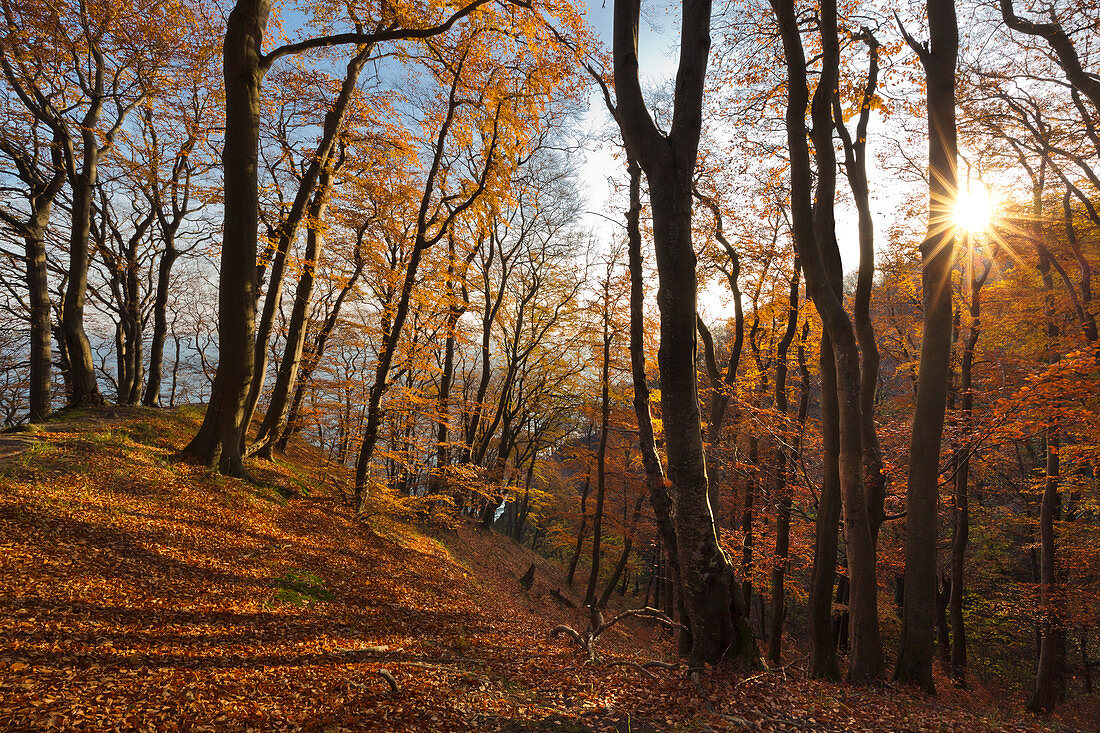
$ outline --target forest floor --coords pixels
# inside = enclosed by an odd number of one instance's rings
[[[547,634],[559,622],[584,627],[583,612],[565,607],[549,593],[557,589],[574,601],[560,567],[506,538],[467,527],[427,530],[383,513],[357,518],[343,507],[309,449],[298,448],[275,464],[254,464],[263,488],[216,476],[173,457],[197,426],[197,410],[115,410],[64,417],[0,460],[0,730],[303,731],[718,731],[1031,731],[1072,729],[1058,722],[1003,711],[984,693],[946,692],[935,698],[892,686],[857,687],[809,681],[785,672],[710,671],[702,682],[715,713],[683,673],[658,671],[651,677],[619,661],[674,660],[668,638],[643,621],[618,626],[601,641],[601,659],[593,666],[570,640]],[[535,584],[525,593],[517,580],[534,562]],[[394,691],[379,670],[387,670],[398,688]]]

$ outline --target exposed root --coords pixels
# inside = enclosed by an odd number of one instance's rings
[[[705,689],[702,684],[702,670],[699,668],[692,668],[688,670],[687,676],[702,698],[704,702],[706,710],[710,713],[716,713],[716,708],[707,694]]]

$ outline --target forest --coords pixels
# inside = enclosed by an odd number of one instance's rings
[[[715,715],[715,679],[788,678],[927,699],[991,700],[1008,718],[1094,730],[1100,721],[1100,306],[1090,268],[1100,254],[1100,3],[1089,0],[685,0],[681,3],[545,0],[0,0],[0,421],[20,456],[0,459],[0,523],[13,538],[36,511],[69,512],[93,479],[51,467],[49,435],[81,433],[94,415],[137,437],[154,414],[197,416],[149,470],[180,471],[211,488],[264,487],[306,450],[337,515],[369,535],[386,515],[433,532],[501,538],[531,569],[507,590],[529,599],[536,566],[560,568],[552,645],[587,667],[603,663],[610,627],[645,629],[649,662],[619,661],[642,677],[666,676]],[[23,637],[0,622],[0,677],[25,670]],[[0,539],[0,568],[22,567],[38,550]],[[1,614],[18,627],[30,597],[7,585]],[[115,454],[87,438],[78,462],[104,470]]]

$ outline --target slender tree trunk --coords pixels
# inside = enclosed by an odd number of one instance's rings
[[[848,610],[840,610],[848,607],[850,603],[850,585],[847,575],[838,575],[835,594],[835,606],[838,610],[833,620],[833,645],[838,652],[847,653],[850,648],[850,614]]]
[[[169,406],[174,408],[175,404],[178,382],[178,374],[180,365],[181,347],[181,337],[177,335],[173,335],[174,347],[174,355],[172,373],[172,378],[169,397]]]
[[[120,385],[118,400],[119,404],[134,405],[139,404],[144,380],[144,317],[141,307],[141,289],[137,264],[138,246],[147,228],[140,225],[128,241],[122,284],[123,299],[121,318],[124,325],[123,332],[126,343],[126,378]],[[153,217],[149,216],[148,223],[152,223]]]
[[[454,235],[449,231],[448,238],[447,298],[448,309],[443,369],[438,390],[438,403],[439,421],[436,438],[436,476],[432,490],[436,491],[441,480],[443,471],[450,461],[451,393],[455,368],[456,334],[458,322],[469,307],[466,288],[465,269],[462,270],[462,285],[458,289],[463,294],[460,301],[456,294],[456,281],[458,277]]]
[[[657,452],[653,428],[644,344],[644,298],[642,246],[640,223],[641,209],[641,169],[628,150],[627,157],[629,181],[629,206],[626,216],[628,239],[628,256],[631,285],[630,298],[630,346],[633,393],[633,406],[638,427],[639,446],[645,471],[648,492],[662,546],[666,548],[669,559],[669,572],[676,588],[681,588],[679,559],[675,530],[672,519],[672,503],[660,458]],[[678,637],[678,649],[685,656],[691,649],[690,619],[684,606],[682,594],[678,594],[681,625]]]
[[[940,582],[936,596],[936,616],[937,650],[944,669],[950,671],[951,639],[949,631],[947,611],[951,594],[951,579],[947,573],[941,575]]]
[[[754,435],[749,436],[748,462],[751,467],[745,483],[745,497],[742,509],[741,528],[743,545],[742,550],[742,571],[743,575],[741,591],[745,604],[743,609],[746,620],[750,620],[753,592],[752,575],[754,571],[754,539],[753,535],[754,513],[754,499],[758,484],[757,475],[757,470],[759,459],[759,439]]]
[[[36,166],[37,155],[28,158],[16,148],[3,145],[4,152],[10,156],[15,164],[15,174],[26,187],[28,209],[25,220],[22,215],[0,208],[0,222],[6,224],[23,238],[26,285],[28,293],[28,318],[30,327],[28,405],[28,423],[42,423],[49,415],[52,408],[52,337],[51,308],[45,240],[53,204],[66,179],[65,170],[63,136],[56,131],[50,150],[49,166],[42,172]],[[13,72],[8,63],[0,63],[0,71],[7,77]]]
[[[879,64],[878,53],[879,44],[869,29],[864,28],[859,35],[868,47],[869,65],[854,140],[844,124],[838,93],[833,96],[834,123],[842,142],[845,156],[845,170],[857,209],[859,248],[859,263],[853,311],[854,326],[859,345],[861,365],[860,403],[862,423],[862,443],[865,492],[873,544],[877,547],[878,534],[885,515],[884,506],[886,482],[881,449],[874,418],[875,399],[878,382],[880,358],[870,314],[870,306],[875,267],[874,254],[874,224],[871,212],[866,156],[866,145],[870,115],[876,90]]]
[[[952,314],[950,271],[953,262],[954,232],[951,223],[952,206],[957,198],[955,100],[955,71],[958,49],[958,32],[954,0],[927,0],[930,40],[927,48],[907,38],[920,57],[926,71],[930,193],[928,234],[921,246],[924,325],[910,448],[906,520],[905,587],[900,644],[894,678],[933,692],[932,666],[934,653],[938,481],[941,445],[948,385]]]
[[[581,495],[581,524],[578,531],[577,544],[568,567],[567,579],[567,583],[571,588],[574,582],[575,574],[587,530],[587,515],[586,510],[587,500],[591,487],[591,468],[589,464],[583,491]],[[586,464],[588,460],[586,456]]]
[[[810,198],[812,175],[804,121],[807,104],[807,68],[793,0],[777,0],[772,4],[779,20],[788,74],[788,98],[786,121],[790,159],[792,229],[806,277],[807,290],[821,316],[831,346],[837,410],[836,465],[844,521],[845,545],[850,581],[851,652],[848,675],[854,682],[882,677],[882,646],[878,628],[876,558],[863,477],[863,422],[860,400],[860,359],[855,330],[842,302],[842,270],[835,235],[834,211],[836,164],[832,135],[833,124],[832,101],[839,68],[836,3],[828,0],[820,4],[822,59],[821,77],[810,105],[817,183],[811,207]],[[817,596],[814,613],[823,613],[828,595]],[[829,559],[815,554],[815,564],[825,575],[829,574],[820,563]],[[824,503],[831,466],[827,466],[822,498]],[[825,639],[823,627],[814,645]],[[828,620],[823,617],[814,622],[823,625]],[[815,593],[825,590],[815,583]]]
[[[605,608],[617,583],[622,577],[624,585],[619,594],[624,595],[625,589],[625,577],[624,572],[633,546],[634,532],[640,516],[642,506],[645,498],[645,494],[639,494],[634,507],[631,521],[624,539],[624,546],[610,578],[597,604],[599,608]]]
[[[948,611],[951,633],[950,675],[957,687],[965,688],[967,661],[963,601],[965,590],[965,560],[969,536],[969,478],[972,450],[970,444],[964,444],[963,453],[959,458],[955,478],[954,526],[951,553],[950,597]],[[991,262],[987,262],[981,274],[975,271],[974,250],[972,245],[967,248],[970,297],[970,322],[968,334],[963,344],[960,368],[960,401],[962,424],[967,443],[973,440],[973,370],[974,354],[981,328],[981,307],[980,292],[990,270]]]
[[[827,332],[822,331],[820,355],[823,461],[823,473],[815,526],[815,538],[810,598],[809,621],[812,648],[810,674],[814,677],[833,680],[840,677],[832,631],[832,602],[839,542],[838,530],[841,506],[839,473],[837,467],[837,457],[839,453],[839,437],[836,381],[832,342]]]
[[[244,431],[248,430],[266,377],[268,345],[276,314],[281,304],[284,277],[288,256],[310,202],[324,201],[325,195],[314,196],[322,179],[331,182],[331,165],[338,138],[349,110],[351,98],[355,91],[360,74],[370,55],[373,43],[361,46],[348,63],[341,89],[325,117],[321,137],[312,159],[301,180],[290,210],[278,227],[266,295],[255,339],[254,372],[244,409]]]
[[[537,451],[533,451],[527,471],[525,481],[524,495],[516,510],[516,520],[513,535],[513,539],[517,542],[522,543],[523,531],[528,514],[530,495],[530,490],[533,479],[535,465],[537,458]]]
[[[288,325],[283,357],[280,362],[275,383],[266,413],[257,434],[254,449],[259,456],[271,460],[273,443],[281,434],[286,423],[290,405],[291,391],[296,382],[306,337],[309,313],[315,281],[316,271],[322,255],[324,223],[333,176],[342,163],[342,159],[331,168],[327,168],[321,173],[308,214],[307,241],[302,268]]]
[[[705,361],[711,384],[710,411],[704,434],[714,460],[708,488],[711,506],[715,508],[720,506],[719,484],[724,472],[721,451],[723,428],[731,399],[736,391],[737,374],[744,341],[744,326],[745,322],[739,283],[740,271],[740,258],[736,250],[725,236],[723,218],[720,208],[715,200],[693,188],[693,195],[710,209],[715,219],[714,237],[721,244],[729,259],[729,267],[725,274],[733,297],[734,313],[734,339],[724,372],[720,374],[714,352],[713,341],[701,318],[697,316],[697,323],[704,345]],[[716,511],[715,522],[717,528],[719,519]],[[736,436],[733,441],[736,446]]]
[[[436,195],[437,178],[441,175],[444,149],[459,104],[457,95],[462,69],[461,64],[453,73],[447,109],[436,136],[433,157],[426,176],[417,219],[413,243],[399,295],[379,352],[373,382],[368,394],[367,411],[362,440],[356,466],[354,498],[358,506],[367,487],[374,450],[378,439],[378,432],[383,416],[381,401],[387,389],[391,367],[409,310],[410,302],[423,255],[444,237],[454,220],[473,204],[486,189],[489,174],[493,167],[499,138],[500,106],[494,119],[491,136],[477,185],[461,202],[452,201],[448,206],[448,213],[442,217],[430,213],[433,199]],[[434,235],[428,231],[433,224],[436,228]]]
[[[1075,296],[1074,299],[1084,335],[1090,343],[1098,341],[1098,332],[1095,309],[1092,304],[1093,298],[1091,283],[1091,266],[1081,248],[1073,218],[1070,192],[1067,188],[1063,196],[1064,227],[1068,243],[1077,261],[1080,272],[1079,284],[1081,293],[1080,302]],[[1067,290],[1073,291],[1067,277]]]
[[[606,457],[610,418],[610,356],[612,337],[610,326],[610,274],[609,270],[608,280],[605,284],[601,387],[601,427],[600,438],[597,449],[597,482],[596,503],[593,522],[592,562],[584,602],[586,606],[594,602],[601,562],[602,524],[606,491]]]
[[[70,259],[61,326],[64,334],[72,377],[69,405],[74,408],[102,405],[105,401],[98,389],[91,346],[84,328],[84,309],[87,293],[89,263],[90,259],[89,246],[93,189],[97,177],[98,141],[92,129],[85,133],[83,169],[70,179],[72,201],[69,245]]]
[[[49,220],[50,202],[34,211],[24,236],[31,338],[30,345],[29,423],[42,423],[51,412],[52,394],[51,374],[52,366],[51,331],[51,312],[46,253],[44,240],[46,227]]]
[[[1050,712],[1062,698],[1064,690],[1066,637],[1064,623],[1064,604],[1058,584],[1054,522],[1061,517],[1059,437],[1055,426],[1048,426],[1046,434],[1046,453],[1044,490],[1041,498],[1039,516],[1040,552],[1040,586],[1043,616],[1035,688],[1027,706],[1032,712]],[[1049,253],[1040,247],[1038,267],[1043,282],[1047,345],[1049,350],[1054,348],[1059,334]],[[1037,198],[1035,203],[1041,207],[1041,199]]]
[[[797,329],[800,269],[797,257],[790,287],[787,324],[777,348],[775,391],[775,407],[777,413],[784,422],[777,445],[773,482],[773,494],[777,500],[775,552],[776,561],[771,574],[771,625],[768,637],[768,661],[773,666],[779,666],[781,659],[783,618],[785,611],[785,599],[784,584],[788,563],[792,500],[788,477],[789,466],[793,463],[792,442],[788,436],[789,427],[786,423],[788,408],[787,389],[788,351]]]
[[[168,333],[167,308],[172,269],[179,254],[175,246],[175,233],[165,233],[164,240],[165,248],[159,263],[156,290],[153,307],[153,332],[151,338],[148,376],[142,403],[147,406],[156,407],[161,406],[160,395],[162,380],[164,346]]]
[[[1064,621],[1064,604],[1061,600],[1056,567],[1055,520],[1059,518],[1061,510],[1059,450],[1059,441],[1054,428],[1049,428],[1047,436],[1046,461],[1046,473],[1039,517],[1040,543],[1041,590],[1044,618],[1041,625],[1042,635],[1035,689],[1026,707],[1033,712],[1051,712],[1064,693],[1066,639]]]
[[[313,373],[323,358],[329,337],[337,325],[343,304],[354,289],[364,269],[362,250],[364,230],[360,230],[359,236],[354,252],[354,269],[337,296],[328,315],[315,335],[308,351],[302,358],[302,366],[295,381],[294,394],[282,432],[275,444],[275,449],[285,453],[290,437],[297,432],[301,405],[306,391],[312,379]]]

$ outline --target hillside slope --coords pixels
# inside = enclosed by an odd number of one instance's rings
[[[785,679],[781,672],[743,676],[726,669],[704,678],[716,714],[680,672],[650,677],[611,661],[650,659],[668,653],[668,643],[643,621],[610,636],[602,663],[589,666],[575,646],[546,632],[559,622],[581,624],[580,612],[566,609],[548,594],[561,586],[560,568],[503,538],[463,527],[430,535],[388,516],[358,519],[321,485],[315,454],[300,447],[282,464],[254,469],[266,488],[214,476],[172,457],[197,425],[194,411],[115,410],[67,418],[33,437],[28,449],[0,460],[0,730],[310,731],[743,730],[1039,730],[1036,724],[999,722],[965,699],[951,705],[897,689],[872,690]],[[526,594],[516,579],[534,561],[537,581]],[[379,670],[389,672],[398,688],[395,692]]]

